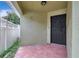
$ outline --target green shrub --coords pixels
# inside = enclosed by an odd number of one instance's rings
[[[13,44],[13,45],[3,52],[1,53],[0,58],[2,58],[7,54],[10,52],[12,53],[16,52],[17,48],[18,49],[20,41],[18,40],[16,40]]]
[[[15,24],[20,24],[20,18],[14,13],[8,13],[8,16],[2,17],[5,19]]]

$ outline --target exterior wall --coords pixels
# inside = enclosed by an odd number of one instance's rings
[[[75,58],[79,58],[79,1],[73,1],[72,4],[72,27],[73,25],[72,30],[72,57]]]
[[[45,13],[29,12],[27,12],[22,18],[24,17],[25,18],[21,20],[21,39],[22,45],[31,44],[43,44],[47,42],[47,14]]]
[[[72,2],[68,2],[67,9],[67,23],[66,21],[67,25],[67,36],[66,34],[67,38],[67,53],[68,57],[72,57]]]
[[[68,46],[67,44],[68,57],[77,58],[79,58],[79,45],[78,47],[79,43],[79,25],[78,27],[79,23],[79,12],[78,14],[79,6],[79,2],[75,1],[71,2],[68,2],[67,15],[67,26],[68,24],[67,31],[67,42]]]

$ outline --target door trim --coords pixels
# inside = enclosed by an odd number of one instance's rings
[[[53,16],[57,15],[66,14],[66,8],[64,9],[62,9],[54,11],[48,12],[47,19],[47,43],[51,43],[51,32],[50,34],[51,30],[51,22],[49,21],[51,21],[50,17]]]

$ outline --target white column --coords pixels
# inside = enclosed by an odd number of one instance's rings
[[[72,3],[72,57],[73,57],[76,58],[74,57],[79,58],[79,1],[75,1],[73,2]]]

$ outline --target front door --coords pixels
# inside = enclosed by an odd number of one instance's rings
[[[51,43],[54,43],[66,45],[66,14],[62,14],[62,15],[51,16]]]

